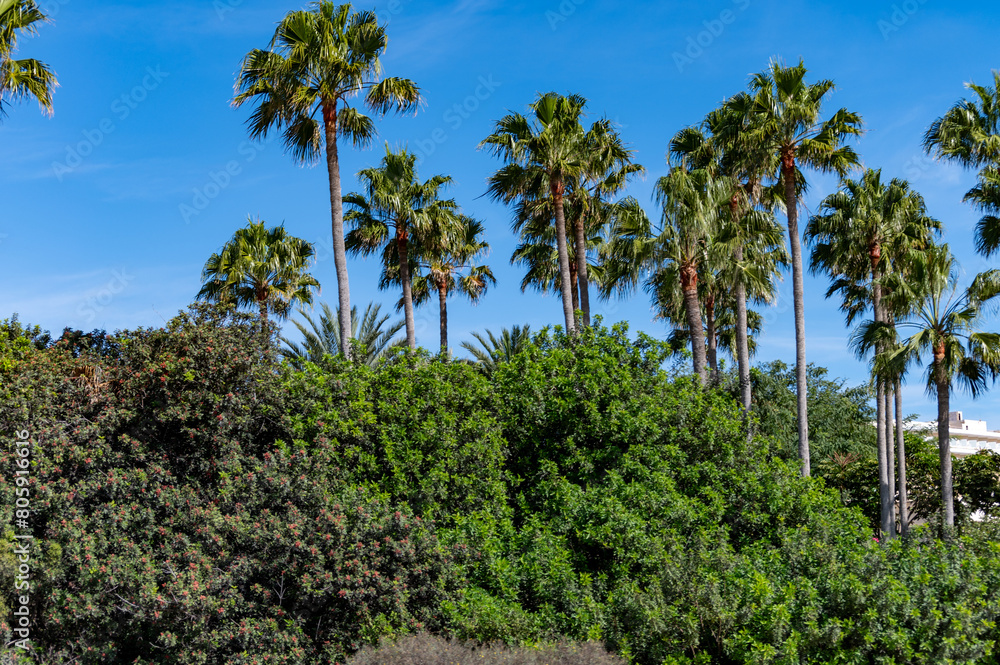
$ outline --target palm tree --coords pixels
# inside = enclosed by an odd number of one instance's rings
[[[355,352],[353,361],[373,367],[393,349],[405,347],[405,340],[394,338],[404,326],[404,322],[400,320],[390,322],[388,314],[381,314],[381,304],[369,303],[363,317],[359,319],[356,305],[352,308],[351,317],[352,325],[351,336]],[[302,344],[291,341],[283,336],[279,338],[286,346],[279,354],[288,360],[293,367],[300,369],[306,361],[316,363],[326,355],[337,356],[340,352],[339,317],[324,301],[319,319],[315,320],[300,308],[299,313],[305,320],[308,326],[296,320],[291,321],[304,337]]]
[[[897,324],[897,328],[915,331],[886,360],[900,373],[911,360],[930,354],[927,376],[928,390],[936,394],[938,403],[938,436],[941,473],[941,493],[946,527],[954,526],[953,486],[949,428],[950,392],[955,380],[975,397],[985,390],[988,382],[1000,373],[1000,334],[980,331],[985,308],[1000,294],[1000,270],[991,270],[977,275],[970,286],[960,295],[957,289],[956,265],[948,247],[944,246],[925,249],[925,261],[919,265],[907,287],[912,290],[912,297],[921,304],[914,315]],[[868,322],[861,328],[856,341],[863,348],[871,348],[884,340],[893,340],[893,333],[884,323]]]
[[[649,219],[640,209],[630,214],[620,214],[612,228],[606,254],[607,281],[605,289],[628,293],[644,280],[646,290],[655,296],[664,280],[677,279],[682,294],[692,349],[694,373],[703,386],[707,381],[706,352],[699,295],[699,270],[708,257],[708,249],[720,229],[720,212],[731,194],[728,180],[716,179],[709,169],[689,170],[682,165],[673,167],[668,175],[658,179],[655,190],[656,201],[663,209],[661,226],[654,229]]]
[[[479,347],[469,342],[463,342],[461,346],[470,353],[481,366],[487,374],[491,374],[496,368],[499,363],[508,362],[531,343],[530,325],[521,326],[515,325],[511,329],[503,328],[499,336],[487,329],[485,336],[479,333],[473,333],[473,336],[479,344]]]
[[[750,94],[742,93],[727,102],[732,112],[744,119],[740,131],[746,144],[759,146],[776,158],[773,172],[769,174],[782,188],[787,220],[792,262],[796,349],[796,375],[799,450],[804,477],[810,475],[807,402],[807,369],[805,343],[804,294],[801,248],[798,224],[799,166],[809,166],[821,172],[833,172],[842,176],[859,163],[854,150],[842,144],[846,137],[861,134],[861,116],[844,109],[837,110],[828,120],[820,121],[823,98],[835,87],[832,81],[824,80],[811,84],[805,82],[806,69],[801,61],[797,66],[786,66],[773,60],[768,69],[754,76],[750,83]]]
[[[416,156],[404,149],[394,152],[386,144],[386,154],[379,167],[364,169],[357,174],[365,193],[352,193],[343,198],[349,209],[344,219],[353,226],[346,238],[347,252],[364,256],[382,250],[383,272],[380,289],[396,283],[401,284],[407,343],[411,349],[416,348],[411,269],[417,257],[410,254],[411,237],[418,244],[447,241],[457,225],[454,212],[457,207],[453,199],[439,199],[440,190],[452,181],[449,176],[437,175],[422,183],[417,180]]]
[[[508,163],[490,177],[488,191],[490,197],[508,204],[518,201],[529,202],[550,197],[554,215],[561,290],[566,330],[573,333],[575,326],[564,204],[567,182],[582,172],[586,157],[587,143],[580,119],[587,100],[577,95],[564,96],[549,92],[540,96],[530,105],[534,118],[534,123],[519,113],[510,113],[496,123],[493,133],[480,143],[480,148],[485,147]]]
[[[432,241],[430,246],[421,250],[419,257],[420,266],[425,272],[414,281],[413,298],[415,304],[421,304],[430,298],[432,293],[437,293],[439,303],[441,353],[448,353],[448,333],[447,298],[450,293],[455,292],[465,296],[475,304],[484,295],[489,285],[497,283],[489,266],[475,264],[476,259],[489,250],[489,244],[481,238],[484,229],[480,221],[464,215],[459,215],[459,230],[451,239],[439,244]]]
[[[248,122],[249,132],[253,139],[265,138],[271,130],[280,130],[286,148],[298,162],[317,162],[325,148],[330,194],[334,256],[338,284],[341,348],[350,358],[350,294],[346,260],[338,144],[338,137],[347,137],[358,147],[368,145],[376,133],[373,120],[351,105],[352,97],[363,96],[364,105],[382,115],[393,109],[403,112],[415,109],[421,98],[416,85],[408,79],[381,77],[382,69],[380,58],[386,48],[387,36],[373,11],[352,12],[351,4],[336,5],[327,0],[311,3],[309,10],[290,11],[277,27],[268,50],[254,49],[243,60],[232,105],[238,107],[252,100],[257,105]]]
[[[236,231],[232,239],[225,244],[220,253],[213,254],[206,263],[202,275],[203,285],[196,298],[219,302],[232,302],[238,307],[258,307],[262,322],[267,322],[269,311],[282,320],[286,318],[293,304],[298,303],[311,305],[314,291],[319,289],[319,284],[307,271],[315,252],[312,244],[287,233],[283,226],[266,229],[263,221],[250,219],[247,226]]]
[[[58,85],[56,77],[47,64],[34,59],[14,59],[13,55],[17,49],[19,36],[37,34],[37,25],[49,19],[33,0],[5,0],[0,6],[0,118],[7,114],[7,105],[28,98],[37,99],[42,110],[49,115],[53,113],[52,97],[53,91]]]
[[[993,72],[994,84],[992,88],[969,83],[965,86],[975,93],[975,99],[962,99],[951,107],[942,117],[935,120],[924,136],[924,149],[938,157],[957,161],[968,168],[1000,163],[1000,145],[997,138],[1000,133],[1000,69]]]
[[[875,323],[888,323],[889,313],[883,305],[883,284],[895,254],[899,256],[915,246],[927,246],[934,232],[940,230],[940,223],[927,216],[923,199],[904,180],[896,179],[883,183],[880,170],[867,169],[858,180],[843,179],[839,190],[824,199],[817,214],[810,219],[805,234],[806,241],[812,245],[811,268],[814,272],[824,270],[835,280],[828,297],[838,290],[847,297],[844,307],[848,312],[849,323],[857,313],[861,300],[870,302]],[[891,423],[891,384],[876,372],[877,450],[881,513],[881,529],[888,537],[894,535],[894,470],[892,466]],[[876,347],[876,353],[882,353],[884,349]]]
[[[977,185],[966,194],[964,200],[986,213],[976,226],[976,242],[978,251],[988,257],[1000,249],[1000,143],[1000,71],[993,71],[993,87],[967,83],[966,87],[974,93],[973,99],[961,99],[941,117],[935,120],[925,134],[924,145],[927,152],[943,159],[957,162],[967,168],[980,168]]]

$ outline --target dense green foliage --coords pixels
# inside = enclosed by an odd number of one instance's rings
[[[818,463],[836,453],[847,453],[875,456],[875,431],[871,424],[875,418],[875,412],[869,402],[873,397],[873,392],[866,386],[847,387],[842,380],[827,379],[827,369],[810,365],[808,369],[809,440],[813,459]],[[780,361],[772,361],[752,370],[754,410],[760,420],[759,433],[775,438],[783,455],[790,457],[797,455],[795,370]]]
[[[671,349],[645,336],[632,340],[624,328],[583,328],[575,337],[545,331],[487,372],[472,364],[402,351],[371,367],[329,358],[298,370],[279,364],[273,331],[255,317],[199,306],[160,329],[119,333],[117,354],[101,356],[30,344],[32,332],[6,330],[0,424],[5,433],[29,427],[32,438],[32,635],[36,662],[333,663],[365,646],[422,630],[477,642],[532,644],[557,639],[596,640],[634,663],[988,663],[999,637],[1000,551],[994,524],[968,524],[948,541],[937,541],[926,528],[907,541],[875,543],[867,515],[841,502],[846,491],[800,475],[773,436],[748,436],[733,398],[661,369]],[[984,507],[996,492],[988,459],[967,477]],[[12,533],[7,531],[0,556],[0,584],[13,589]],[[4,524],[12,524],[14,483],[7,475],[0,482]],[[10,643],[11,599],[4,595],[0,629]],[[14,444],[4,441],[0,462],[10,469]]]

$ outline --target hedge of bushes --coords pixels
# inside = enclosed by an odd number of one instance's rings
[[[907,541],[876,543],[861,508],[844,506],[842,490],[799,475],[770,437],[748,437],[733,398],[662,369],[670,349],[652,339],[598,326],[575,338],[543,332],[524,353],[487,374],[472,364],[404,353],[373,369],[331,359],[296,372],[277,362],[273,334],[253,317],[198,305],[160,329],[122,332],[99,355],[36,342],[37,335],[7,322],[0,345],[0,467],[13,468],[12,431],[28,428],[34,443],[30,484],[32,509],[31,653],[11,648],[13,594],[0,595],[0,630],[14,662],[149,663],[342,663],[360,649],[423,631],[476,644],[600,643],[627,661],[638,663],[991,663],[999,635],[1000,549],[993,524],[969,524],[943,541],[926,528]],[[10,472],[0,477],[0,584],[13,591],[13,482]]]

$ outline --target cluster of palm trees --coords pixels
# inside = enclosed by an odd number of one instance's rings
[[[616,198],[643,168],[610,121],[583,122],[587,100],[577,95],[539,94],[526,115],[510,112],[479,145],[505,162],[488,181],[488,195],[513,207],[513,226],[521,240],[511,260],[527,268],[521,286],[559,292],[567,332],[590,324],[591,284],[600,296],[626,295],[641,286],[650,294],[655,310],[690,344],[694,374],[704,386],[718,376],[718,349],[727,349],[737,361],[742,409],[751,409],[750,358],[762,317],[747,305],[773,302],[781,269],[791,266],[795,329],[798,444],[802,475],[810,475],[802,235],[799,225],[799,199],[807,185],[806,170],[838,174],[842,183],[808,222],[804,239],[812,246],[811,267],[834,280],[828,295],[840,294],[849,325],[872,313],[853,339],[859,354],[871,354],[878,416],[877,440],[884,532],[894,534],[897,486],[902,525],[906,525],[905,470],[898,397],[907,366],[925,347],[931,350],[929,384],[939,396],[943,499],[947,523],[952,521],[947,432],[948,389],[956,376],[978,392],[997,369],[995,338],[975,328],[983,305],[993,297],[994,274],[979,275],[963,295],[946,301],[945,290],[954,287],[954,263],[922,198],[904,180],[883,181],[880,171],[869,169],[854,181],[847,176],[860,169],[860,159],[847,141],[863,132],[860,115],[842,108],[825,115],[822,106],[835,85],[829,79],[808,83],[806,66],[775,61],[749,81],[748,89],[730,97],[697,124],[677,132],[669,145],[668,172],[654,186],[661,221],[654,224],[634,197]],[[487,250],[482,223],[462,214],[456,202],[440,195],[450,177],[417,178],[414,154],[388,149],[380,165],[358,173],[364,192],[341,196],[337,141],[343,135],[359,146],[372,142],[375,123],[349,103],[356,98],[378,113],[413,110],[421,98],[415,83],[406,79],[382,78],[379,59],[387,40],[374,15],[322,0],[306,11],[290,12],[278,26],[269,49],[252,51],[244,60],[234,104],[256,103],[249,130],[254,138],[279,129],[291,154],[302,160],[315,160],[326,147],[339,297],[340,350],[350,358],[351,321],[345,254],[382,255],[381,287],[401,289],[407,346],[416,347],[413,307],[437,294],[441,313],[441,348],[447,350],[447,296],[455,290],[477,300],[494,281],[490,268],[475,262]],[[933,125],[926,137],[926,148],[941,157],[980,168],[978,185],[965,197],[986,212],[976,234],[981,251],[988,254],[1000,247],[1000,106],[996,88],[971,87],[978,99],[959,103]],[[927,324],[901,342],[897,332],[921,321]],[[775,216],[782,211],[786,221],[788,251]]]
[[[703,384],[718,373],[717,356],[721,330],[737,361],[742,407],[748,411],[752,402],[749,361],[756,315],[747,309],[747,302],[765,303],[773,300],[780,269],[791,261],[795,318],[798,437],[803,476],[810,473],[808,430],[802,255],[798,219],[799,197],[806,184],[802,167],[844,175],[859,162],[856,154],[844,141],[861,132],[860,116],[843,108],[822,119],[822,102],[834,85],[829,81],[807,83],[805,65],[786,66],[775,60],[768,69],[752,77],[748,90],[735,95],[707,115],[701,123],[678,132],[671,141],[669,153],[670,172],[656,182],[655,197],[662,210],[661,223],[655,226],[633,202],[627,200],[612,213],[608,240],[603,247],[604,295],[629,292],[640,284],[651,294],[659,315],[684,329],[690,342],[695,373]],[[791,253],[787,255],[774,214],[779,210],[785,211]]]
[[[860,322],[851,342],[860,356],[871,356],[877,415],[876,433],[883,531],[889,536],[908,526],[900,386],[911,363],[926,361],[928,388],[937,394],[944,522],[953,524],[948,418],[950,390],[956,381],[977,395],[1000,373],[1000,335],[981,329],[986,306],[1000,294],[1000,270],[984,271],[959,290],[956,264],[921,196],[901,179],[884,180],[879,170],[860,170],[859,157],[846,142],[863,131],[861,117],[846,109],[822,112],[832,81],[807,82],[805,65],[774,61],[741,91],[670,140],[667,174],[654,185],[660,220],[654,223],[634,197],[619,198],[632,178],[646,171],[607,118],[585,125],[586,100],[578,95],[540,94],[528,107],[530,113],[504,115],[480,145],[505,163],[489,178],[487,194],[513,208],[513,227],[520,239],[511,261],[527,268],[521,287],[559,292],[566,331],[590,325],[592,284],[601,298],[627,295],[642,285],[657,312],[691,348],[694,375],[705,386],[718,377],[720,347],[736,358],[742,409],[751,409],[750,360],[762,319],[749,305],[773,302],[782,269],[791,266],[795,326],[798,442],[802,474],[810,475],[802,235],[799,228],[799,199],[807,185],[805,169],[837,174],[842,182],[808,221],[804,237],[811,250],[810,268],[832,278],[827,297],[838,295],[849,325]],[[416,347],[413,307],[438,295],[442,352],[448,350],[447,298],[457,292],[476,302],[496,280],[481,259],[488,250],[483,223],[464,214],[454,199],[442,198],[450,176],[417,177],[415,154],[388,148],[380,164],[357,174],[363,191],[342,195],[338,149],[341,138],[360,148],[377,135],[372,114],[414,111],[422,100],[418,87],[409,79],[383,76],[381,60],[388,40],[374,13],[321,0],[280,20],[268,48],[251,50],[241,64],[233,106],[253,105],[247,129],[254,140],[279,131],[287,151],[301,163],[326,159],[338,296],[336,314],[326,304],[319,325],[307,315],[302,346],[288,342],[289,358],[311,358],[331,351],[372,363],[397,344],[395,333],[405,327],[405,346]],[[285,319],[294,304],[311,304],[319,283],[307,273],[314,247],[278,228],[251,219],[205,266],[199,298],[227,300]],[[1000,249],[1000,71],[990,87],[968,84],[973,96],[957,103],[931,125],[923,140],[928,153],[978,170],[977,183],[964,198],[984,213],[976,229],[976,248],[988,257]],[[43,62],[13,58],[18,38],[46,19],[33,0],[0,0],[0,116],[11,103],[33,96],[49,112],[56,78]],[[391,324],[371,305],[360,323],[350,302],[347,253],[382,256],[381,288],[400,289],[403,323]],[[528,329],[515,329],[465,347],[486,363],[522,345]],[[785,213],[788,251],[775,215]]]

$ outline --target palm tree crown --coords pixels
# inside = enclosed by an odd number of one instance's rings
[[[356,352],[353,360],[372,367],[394,349],[405,347],[405,339],[395,338],[404,325],[402,320],[390,322],[388,314],[381,314],[381,304],[369,303],[363,316],[359,319],[356,306],[351,311],[353,346]],[[340,355],[339,330],[339,316],[333,312],[328,304],[324,302],[318,322],[302,309],[298,312],[305,320],[308,326],[296,320],[291,321],[303,336],[302,344],[294,342],[283,336],[279,339],[287,345],[280,353],[295,367],[301,369],[305,361],[317,363],[326,355],[335,356]]]
[[[315,253],[312,244],[288,234],[282,225],[267,230],[264,222],[250,219],[246,227],[237,230],[232,239],[225,244],[220,253],[213,254],[206,263],[202,276],[204,284],[197,295],[198,299],[233,303],[240,307],[258,307],[262,320],[267,321],[268,311],[282,319],[286,318],[295,303],[311,304],[314,290],[319,290],[319,283],[306,271]]]
[[[31,36],[37,32],[37,25],[49,19],[33,0],[7,0],[0,4],[0,117],[6,116],[8,104],[31,98],[36,99],[43,111],[50,115],[53,111],[52,100],[53,89],[58,85],[55,75],[47,64],[34,59],[15,59],[13,55],[17,49],[19,36],[26,34]]]
[[[993,71],[993,87],[968,83],[966,87],[974,93],[973,98],[960,100],[940,118],[934,121],[924,136],[924,146],[927,151],[941,158],[957,162],[968,168],[980,168],[977,185],[966,194],[964,200],[985,213],[977,225],[975,238],[978,251],[988,257],[1000,249],[1000,71]]]
[[[469,342],[463,342],[462,347],[469,352],[487,374],[492,373],[500,363],[509,361],[528,346],[531,342],[530,325],[521,326],[515,325],[511,328],[503,328],[500,334],[496,335],[488,329],[485,335],[478,333],[472,333],[477,342],[478,346]]]

